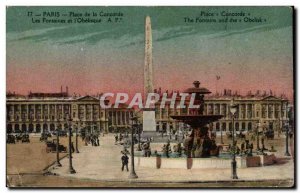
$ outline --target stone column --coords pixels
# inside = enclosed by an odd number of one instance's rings
[[[241,112],[242,106],[241,108],[242,104],[239,104],[239,110],[238,115],[238,119],[241,119],[242,117],[242,113]]]
[[[250,118],[248,116],[248,104],[246,102],[245,107],[245,119],[246,119]]]
[[[33,104],[33,119],[35,122],[37,118],[36,115],[36,104]]]
[[[22,111],[21,104],[18,104],[19,112],[19,120],[17,121],[21,121],[22,119]],[[20,127],[21,129],[21,126]]]
[[[48,120],[50,120],[50,104],[48,104]]]
[[[41,120],[42,118],[44,122],[45,119],[44,118],[44,105],[43,104],[39,104],[41,105]]]
[[[15,111],[13,103],[11,106],[12,108],[12,121],[16,120],[15,119]],[[13,130],[14,132],[14,127]]]
[[[118,111],[115,111],[116,119],[116,125],[119,125],[119,120]]]
[[[269,103],[267,103],[267,119],[269,119]]]
[[[61,114],[62,118],[66,118],[68,117],[65,117],[64,110],[64,104],[61,104]]]
[[[85,122],[87,119],[87,106],[85,105],[83,105],[84,109],[84,118],[83,118]]]
[[[275,119],[275,104],[273,104],[273,119]]]
[[[287,119],[287,115],[288,109],[287,103],[285,103],[285,119]]]
[[[29,104],[26,105],[27,116],[26,120],[29,121],[30,116],[29,109]]]
[[[126,127],[127,123],[127,112],[125,108],[124,112],[123,116],[124,114],[124,124]]]
[[[26,125],[26,132],[29,132],[29,123],[24,124]]]
[[[57,104],[54,104],[55,113],[54,118],[56,121],[58,119],[57,114]]]
[[[255,106],[252,102],[252,117],[250,118],[255,118],[256,116],[256,104]]]
[[[282,105],[279,105],[279,118],[282,119]]]
[[[123,122],[123,110],[120,110],[120,125],[124,125]]]

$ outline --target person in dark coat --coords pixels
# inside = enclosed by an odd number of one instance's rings
[[[100,146],[100,141],[98,136],[96,140],[97,140],[97,146]]]
[[[121,156],[122,165],[122,169],[121,167],[122,171],[124,171],[124,166],[126,166],[126,170],[129,171],[128,168],[128,162],[129,158],[128,158],[127,154],[123,154],[122,158]]]

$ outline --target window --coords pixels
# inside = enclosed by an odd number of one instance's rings
[[[251,131],[252,129],[252,123],[250,121],[248,124],[248,131]]]
[[[226,123],[222,123],[222,130],[225,131],[226,131]]]
[[[241,130],[244,131],[246,130],[246,125],[244,121],[242,124],[242,126]]]
[[[239,123],[237,121],[235,124],[235,130],[238,131],[239,131]]]
[[[218,121],[216,124],[216,131],[220,131],[220,123]]]

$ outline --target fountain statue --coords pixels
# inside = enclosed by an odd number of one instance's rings
[[[209,124],[221,119],[224,115],[208,115],[204,114],[204,95],[212,93],[207,89],[200,86],[200,81],[194,81],[193,83],[194,87],[186,89],[185,93],[196,95],[195,96],[194,104],[200,107],[195,109],[190,109],[186,115],[171,115],[171,118],[183,122],[191,126],[192,130],[190,135],[183,141],[185,151],[188,158],[197,158],[202,157],[217,156],[219,155],[219,151],[221,147],[216,145],[215,141],[212,137],[210,133],[211,131],[208,126]]]

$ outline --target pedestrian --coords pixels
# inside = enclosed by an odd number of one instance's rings
[[[98,136],[97,139],[97,146],[100,146],[100,141]]]
[[[129,159],[126,153],[122,155],[124,156],[121,157],[122,164],[122,168],[121,168],[123,172],[124,170],[124,166],[126,166],[127,173],[129,171],[128,168],[128,161]]]
[[[115,143],[119,142],[118,141],[118,135],[116,133],[115,138]]]

